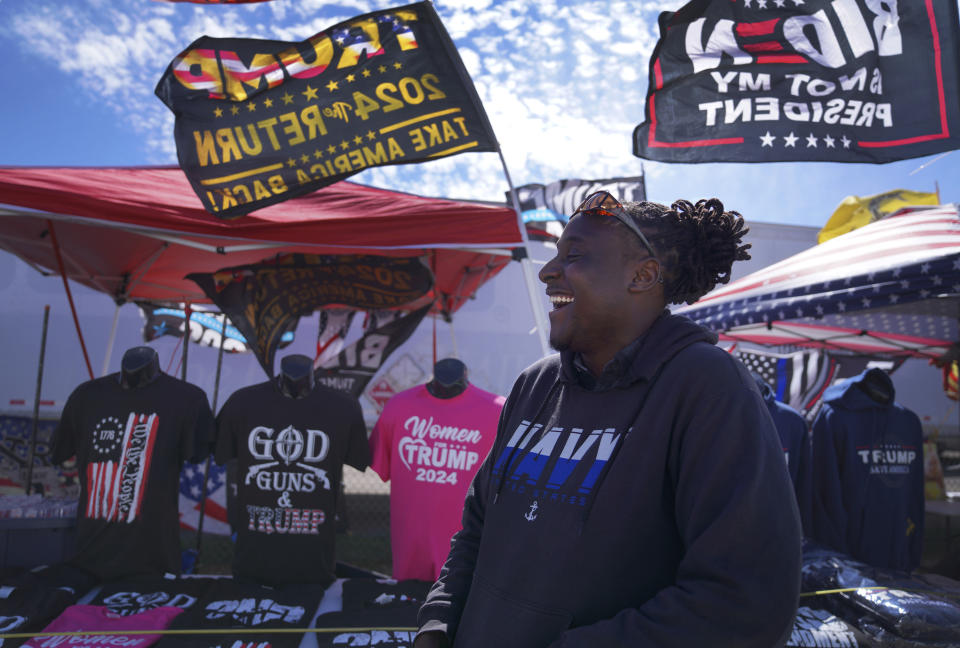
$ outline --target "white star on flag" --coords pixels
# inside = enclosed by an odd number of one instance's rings
[[[766,9],[767,8],[766,4],[766,0],[757,0],[758,8],[762,9]]]
[[[744,4],[745,8],[751,8],[751,4],[752,0],[744,0]]]
[[[811,147],[816,148],[817,146],[817,138],[812,134],[810,134],[806,139],[808,148]]]
[[[799,138],[795,136],[791,130],[789,135],[784,137],[786,147],[795,147],[795,143]]]
[[[762,147],[773,147],[774,139],[775,141],[775,136],[773,136],[767,131],[764,136],[759,136],[762,141]]]
[[[804,4],[804,0],[793,0],[795,6],[800,6]]]
[[[841,139],[842,144],[845,149],[849,148],[851,141],[844,134]]]
[[[784,7],[785,0],[774,0],[775,3],[778,8],[780,8]]]
[[[828,148],[834,148],[835,146],[835,139],[829,135],[825,135],[823,139],[825,143]]]

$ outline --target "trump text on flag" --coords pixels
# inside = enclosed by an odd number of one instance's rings
[[[474,90],[445,31],[427,2],[373,13],[339,24],[300,43],[245,39],[199,39],[173,60],[156,92],[177,115],[175,132],[180,162],[206,209],[219,216],[231,217],[325,186],[372,166],[418,162],[470,151],[495,151],[495,142]]]

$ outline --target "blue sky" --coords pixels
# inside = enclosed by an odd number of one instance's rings
[[[647,162],[632,155],[632,130],[643,120],[648,60],[658,37],[656,19],[661,11],[678,9],[684,2],[674,1],[439,0],[434,4],[473,78],[497,136],[515,185],[571,178],[595,178],[636,175],[645,169],[649,198],[660,202],[715,196],[750,220],[820,227],[846,195],[869,195],[896,188],[932,191],[938,181],[943,202],[960,202],[960,153],[907,160],[886,165],[805,163],[683,165]],[[5,63],[0,69],[0,165],[144,165],[176,163],[172,115],[152,92],[170,59],[201,35],[249,37],[299,41],[352,16],[405,3],[379,0],[332,3],[319,0],[280,0],[245,6],[206,5],[145,0],[0,0],[0,47]],[[502,201],[507,185],[496,153],[473,153],[424,164],[368,170],[352,178],[358,182],[429,195]]]

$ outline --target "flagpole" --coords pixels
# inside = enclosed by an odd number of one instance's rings
[[[547,356],[550,352],[547,335],[547,318],[541,303],[534,278],[533,268],[529,256],[529,242],[518,199],[502,151],[498,145],[497,150],[509,188],[514,210],[516,214],[519,228],[523,243],[523,255],[520,261],[525,282],[543,357]]]
[[[181,358],[181,380],[186,381],[187,377],[188,346],[191,339],[191,333],[190,322],[192,315],[191,303],[186,301],[185,306],[184,333],[183,338],[183,346],[181,350],[182,355]]]
[[[547,336],[547,318],[540,300],[531,262],[529,256],[529,243],[519,204],[503,154],[475,87],[452,40],[443,25],[431,2],[426,2],[427,18],[436,24],[442,45],[451,61],[478,116],[486,130],[492,137],[495,149],[499,156],[510,191],[523,245],[520,249],[514,250],[514,255],[520,262],[540,344],[542,357],[548,355],[550,351]]]

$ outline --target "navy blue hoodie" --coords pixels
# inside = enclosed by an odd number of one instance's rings
[[[870,565],[910,571],[920,564],[924,518],[924,487],[921,424],[916,414],[894,402],[894,385],[886,373],[878,369],[868,369],[857,376],[830,387],[824,392],[823,405],[812,427],[812,468],[810,517],[804,525],[807,536]],[[865,390],[872,382],[890,397],[886,402],[877,401]]]
[[[801,538],[797,508],[777,435],[752,378],[740,362],[713,345],[717,337],[688,319],[664,313],[643,336],[620,352],[597,380],[585,373],[570,352],[545,358],[521,373],[503,410],[494,447],[468,491],[461,530],[419,616],[421,631],[442,630],[453,639],[455,648],[511,648],[643,646],[769,647],[783,645],[789,635],[798,600]]]
[[[806,496],[803,491],[807,487],[808,477],[806,473],[809,469],[810,439],[809,430],[806,420],[798,411],[786,404],[777,400],[773,388],[759,376],[754,375],[759,390],[770,413],[781,442],[785,460],[802,511]]]

